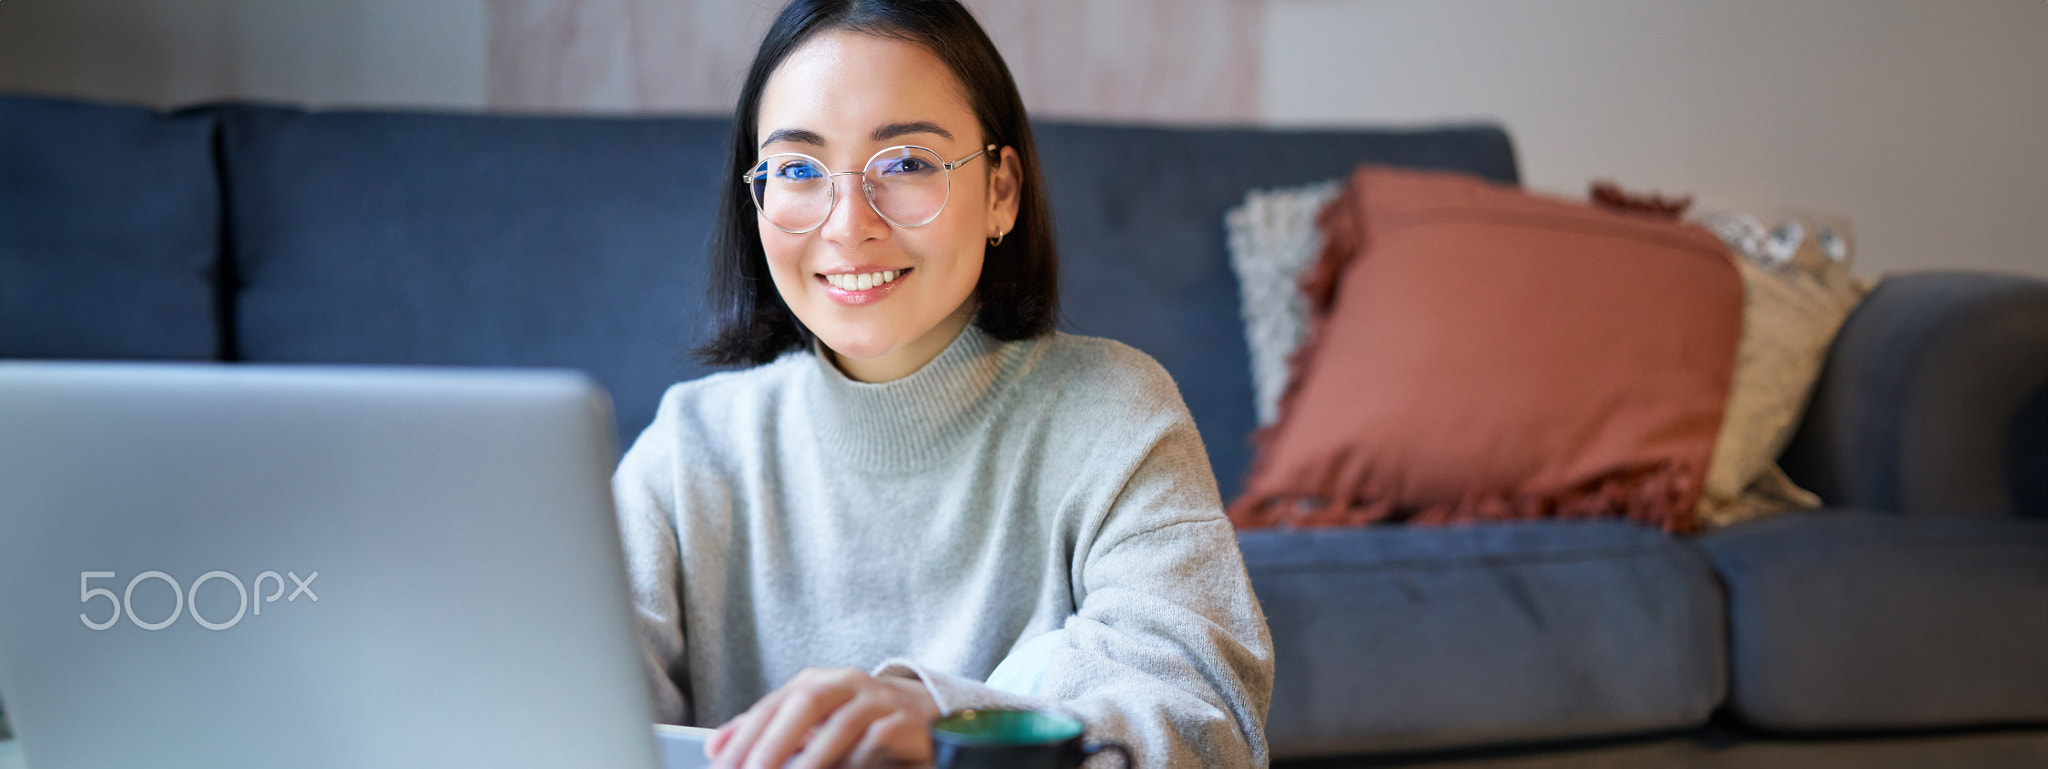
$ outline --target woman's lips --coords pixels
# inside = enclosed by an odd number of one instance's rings
[[[912,268],[905,268],[897,271],[893,279],[864,290],[858,289],[842,288],[832,283],[828,276],[821,274],[813,276],[819,285],[831,299],[844,305],[855,306],[873,303],[885,298],[911,276]],[[859,272],[845,273],[847,275],[872,274],[882,272],[883,270],[863,270]]]

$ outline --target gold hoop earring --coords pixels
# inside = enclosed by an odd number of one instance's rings
[[[999,246],[1005,235],[1004,231],[999,230],[998,235],[989,239],[989,246],[994,247]]]

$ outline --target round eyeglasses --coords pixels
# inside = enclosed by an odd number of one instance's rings
[[[862,171],[831,172],[822,161],[802,153],[781,153],[764,157],[739,180],[750,188],[751,196],[762,216],[778,229],[791,234],[804,234],[825,223],[838,199],[835,176],[861,175],[862,190],[873,211],[895,227],[920,227],[938,218],[950,196],[950,171],[998,148],[992,144],[958,160],[946,163],[934,150],[913,144],[885,148],[869,158]]]

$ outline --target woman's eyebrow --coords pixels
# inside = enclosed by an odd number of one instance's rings
[[[885,141],[906,135],[922,133],[934,134],[951,141],[954,137],[951,133],[936,123],[928,121],[911,121],[885,125],[877,128],[871,135],[871,141]],[[785,128],[775,130],[761,143],[762,148],[779,141],[787,141],[820,147],[827,146],[823,137],[813,131],[797,128]]]
[[[783,128],[772,132],[760,146],[764,147],[779,141],[788,141],[821,147],[826,146],[823,138],[814,132],[803,129],[791,128]]]
[[[935,134],[951,141],[954,137],[950,132],[937,124],[929,121],[913,121],[907,122],[890,124],[879,127],[871,135],[871,140],[879,142],[910,134],[923,133]]]

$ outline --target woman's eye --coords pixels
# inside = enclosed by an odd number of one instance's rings
[[[789,181],[806,181],[815,179],[820,175],[812,164],[801,162],[788,162],[777,167],[776,176]]]
[[[930,170],[931,164],[923,159],[912,157],[893,159],[882,163],[882,172],[887,175],[900,175],[924,173]]]

